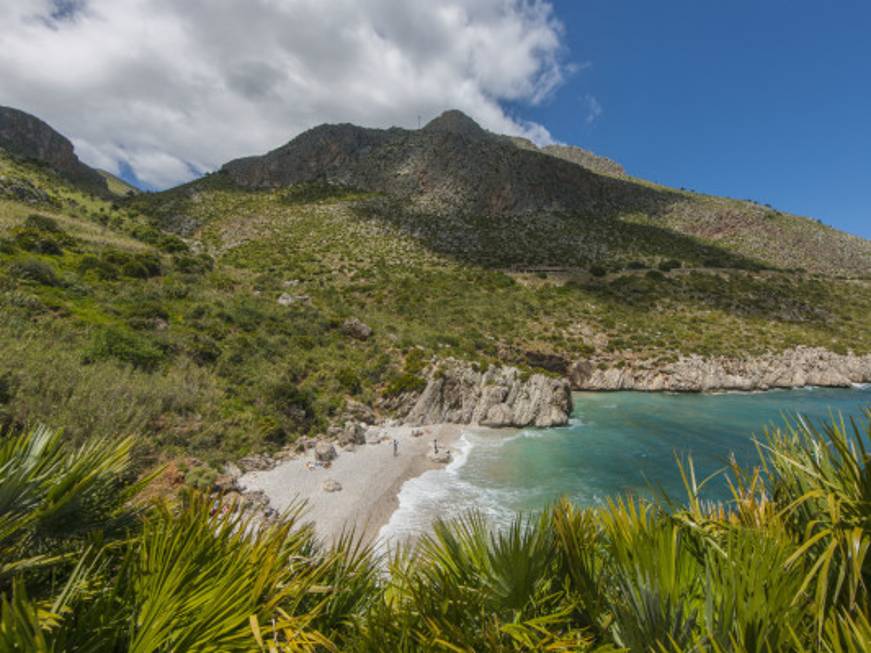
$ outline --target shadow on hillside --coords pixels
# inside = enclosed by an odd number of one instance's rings
[[[612,190],[582,212],[533,212],[521,214],[483,215],[464,213],[437,213],[410,209],[399,201],[383,198],[357,203],[353,209],[359,219],[387,223],[417,241],[429,250],[464,264],[492,268],[588,268],[594,265],[618,268],[633,262],[655,263],[662,259],[675,259],[687,266],[759,270],[765,267],[760,262],[663,227],[619,219],[623,214],[640,213],[655,217],[683,196],[676,193],[651,189],[626,181],[601,177]],[[617,189],[630,188],[629,194]]]

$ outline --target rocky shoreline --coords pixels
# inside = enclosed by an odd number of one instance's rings
[[[694,355],[682,357],[675,362],[662,366],[656,366],[644,361],[627,363],[620,367],[599,367],[588,361],[577,361],[568,368],[567,376],[573,390],[594,391],[630,390],[656,392],[759,391],[780,388],[792,388],[809,386],[832,387],[844,387],[871,382],[871,355],[839,354],[821,348],[797,347],[781,353],[743,359],[722,357],[706,358]]]

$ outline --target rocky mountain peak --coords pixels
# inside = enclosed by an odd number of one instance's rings
[[[14,108],[0,106],[0,147],[17,156],[40,161],[71,182],[92,192],[101,193],[108,193],[107,183],[103,176],[80,161],[76,155],[72,143],[46,123],[35,116]]]
[[[424,126],[424,131],[437,132],[448,132],[458,134],[470,138],[485,138],[490,135],[469,116],[458,110],[452,109],[444,112]]]
[[[549,156],[536,148],[518,147],[510,138],[490,133],[460,111],[452,110],[444,113],[419,130],[365,128],[352,125],[323,125],[304,132],[285,145],[262,156],[235,160],[224,165],[221,171],[241,186],[247,188],[274,188],[315,181],[322,181],[388,195],[411,208],[430,213],[454,213],[488,215],[516,214],[537,211],[603,210],[614,192],[613,179],[599,176],[582,166],[555,156]]]

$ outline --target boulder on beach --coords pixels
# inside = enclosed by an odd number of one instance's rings
[[[371,427],[366,431],[365,440],[367,444],[379,444],[385,437],[385,433],[383,429],[376,427]]]
[[[441,464],[449,464],[452,460],[452,456],[449,450],[444,449],[438,452],[439,453],[431,452],[426,456],[430,461]]]
[[[340,431],[337,437],[338,442],[342,445],[355,444],[366,444],[366,425],[358,422],[348,421]]]
[[[326,479],[322,485],[322,489],[326,492],[331,492],[329,493],[340,491],[342,490],[342,485],[337,481],[333,479]]]
[[[320,441],[315,445],[315,459],[321,462],[328,462],[333,460],[338,456],[335,448],[330,442]]]

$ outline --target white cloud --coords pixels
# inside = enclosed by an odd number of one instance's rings
[[[384,0],[5,0],[0,3],[0,103],[35,113],[71,138],[85,161],[117,172],[122,161],[128,162],[140,179],[159,188],[191,178],[194,170],[211,170],[233,157],[263,152],[322,122],[347,122],[380,127],[416,127],[418,114],[425,122],[447,108],[461,108],[490,130],[527,136],[545,144],[552,139],[544,127],[511,117],[503,107],[504,102],[539,103],[551,95],[571,69],[561,63],[563,29],[545,0],[450,0],[427,2]]]
[[[603,108],[597,97],[587,94],[584,101],[587,109],[585,121],[587,125],[591,125],[599,119],[603,114]]]

